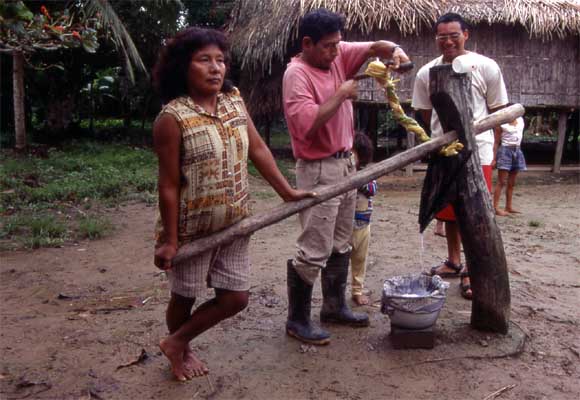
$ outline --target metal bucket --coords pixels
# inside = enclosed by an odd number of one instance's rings
[[[412,275],[396,276],[385,280],[383,289],[381,305],[381,312],[388,315],[392,325],[406,329],[425,329],[434,325],[438,317],[440,311],[444,304],[449,283],[443,281],[441,277],[416,274]]]

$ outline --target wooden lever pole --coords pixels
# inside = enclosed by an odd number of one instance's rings
[[[339,184],[328,186],[322,186],[315,189],[317,196],[313,198],[309,198],[294,202],[282,203],[264,213],[253,215],[227,228],[184,245],[180,248],[173,261],[177,263],[188,257],[198,254],[231,241],[234,237],[248,235],[258,230],[273,224],[305,209],[313,206],[350,190],[356,189],[372,180],[403,167],[426,156],[457,139],[457,134],[453,131],[419,145],[380,162],[376,163],[353,175]],[[513,120],[519,116],[523,115],[524,110],[521,105],[516,104],[490,115],[479,121],[474,126],[474,132],[479,133],[499,125]]]

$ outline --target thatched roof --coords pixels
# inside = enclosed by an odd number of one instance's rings
[[[490,24],[498,23],[509,25],[518,24],[524,26],[531,36],[547,39],[554,37],[562,38],[580,33],[580,0],[574,0],[388,0],[238,0],[234,8],[230,25],[232,48],[235,57],[242,61],[242,68],[269,73],[273,62],[279,62],[284,60],[288,45],[297,33],[297,25],[300,17],[310,10],[322,7],[346,15],[346,30],[356,29],[366,35],[375,30],[387,30],[393,26],[397,26],[403,35],[418,34],[421,30],[431,26],[439,16],[447,12],[458,12],[469,22],[475,25],[483,23]]]

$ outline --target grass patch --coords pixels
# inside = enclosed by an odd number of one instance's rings
[[[0,239],[11,241],[15,241],[18,245],[29,248],[50,247],[56,247],[62,245],[69,236],[69,231],[67,226],[62,219],[54,215],[17,215],[6,218],[0,229]]]
[[[0,152],[0,215],[4,216],[0,230],[0,239],[12,241],[24,246],[33,248],[60,245],[71,239],[95,239],[103,237],[112,231],[112,224],[97,216],[99,206],[116,206],[127,200],[141,200],[151,204],[156,197],[157,162],[152,150],[124,145],[84,142],[76,143],[57,149],[49,149],[47,159],[31,156],[19,156],[9,152]],[[86,213],[90,210],[92,215]]]
[[[99,239],[104,237],[113,230],[113,226],[109,220],[104,218],[96,217],[92,216],[88,216],[83,218],[79,221],[78,226],[77,232],[79,239]]]
[[[531,227],[538,228],[536,227],[541,227],[543,225],[541,221],[536,220],[532,220],[528,222],[528,226]]]
[[[69,146],[60,150],[51,150],[47,159],[32,157],[11,157],[3,154],[1,158],[2,164],[0,168],[0,212],[17,211],[29,208],[53,208],[55,203],[63,202],[73,204],[79,204],[88,200],[101,200],[110,199],[116,202],[124,200],[131,192],[154,192],[156,188],[156,158],[150,150],[117,145],[104,145],[91,142]]]

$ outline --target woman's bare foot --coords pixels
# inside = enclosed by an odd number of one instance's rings
[[[160,341],[159,346],[161,351],[168,359],[171,365],[171,370],[175,377],[179,381],[185,381],[191,379],[194,375],[185,367],[184,360],[184,355],[185,349],[183,345],[172,340],[170,336]]]
[[[194,353],[188,345],[185,350],[183,355],[184,365],[186,369],[192,373],[196,377],[202,376],[208,374],[209,370],[203,362],[196,357]]]
[[[512,208],[507,208],[504,210],[508,213],[511,213],[518,214],[522,212],[516,210]]]
[[[507,216],[510,214],[507,212],[499,209],[495,209],[495,214],[499,216]]]
[[[352,296],[352,300],[359,306],[367,305],[371,302],[370,301],[369,297],[363,294],[359,294],[361,295],[354,295]]]

